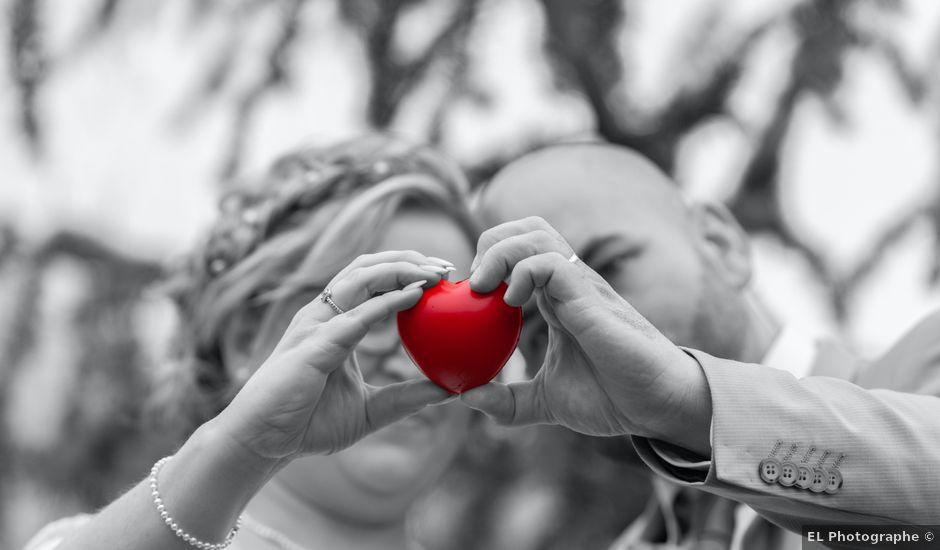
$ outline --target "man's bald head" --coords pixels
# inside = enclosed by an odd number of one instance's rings
[[[535,214],[548,219],[558,217],[559,210],[588,211],[596,215],[611,213],[618,216],[625,214],[631,204],[639,204],[646,211],[681,224],[686,218],[684,201],[679,190],[662,171],[647,159],[631,149],[603,143],[583,143],[553,146],[530,153],[508,164],[491,181],[481,198],[480,211],[490,226]]]
[[[584,262],[601,275],[672,341],[725,357],[740,359],[745,345],[746,323],[744,291],[751,273],[746,236],[723,207],[711,205],[689,205],[667,175],[634,150],[607,144],[572,144],[544,148],[510,163],[494,177],[481,196],[477,212],[489,226],[531,216],[540,216],[564,236]]]

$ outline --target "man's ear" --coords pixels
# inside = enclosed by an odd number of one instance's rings
[[[752,260],[749,237],[727,208],[720,204],[707,202],[693,205],[692,208],[701,251],[710,262],[715,272],[734,288],[743,289],[749,284],[752,274]]]

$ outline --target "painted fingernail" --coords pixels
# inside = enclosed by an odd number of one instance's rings
[[[441,275],[448,272],[448,269],[444,267],[424,264],[419,266],[420,268],[431,272],[436,274]]]
[[[453,263],[444,259],[435,257],[427,257],[427,260],[435,263],[439,263],[441,265],[445,267],[453,267],[454,265]]]
[[[402,288],[402,291],[406,291],[417,288],[421,287],[428,282],[426,281],[428,280],[420,280],[409,284]]]

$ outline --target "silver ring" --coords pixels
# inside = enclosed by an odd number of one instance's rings
[[[332,299],[332,290],[328,287],[323,290],[321,294],[321,298],[323,302],[327,304],[338,314],[343,314],[346,312],[336,304]]]
[[[577,263],[580,259],[575,252],[567,260],[571,263]]]

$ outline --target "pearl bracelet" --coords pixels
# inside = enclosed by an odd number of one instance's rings
[[[149,483],[154,503],[158,512],[165,523],[174,533],[178,537],[191,546],[203,550],[223,550],[229,546],[241,527],[241,517],[238,518],[235,525],[222,542],[216,543],[210,543],[202,541],[183,530],[169,514],[167,511],[157,486],[157,477],[160,470],[173,456],[168,456],[161,459],[155,463],[151,470],[149,478]]]

